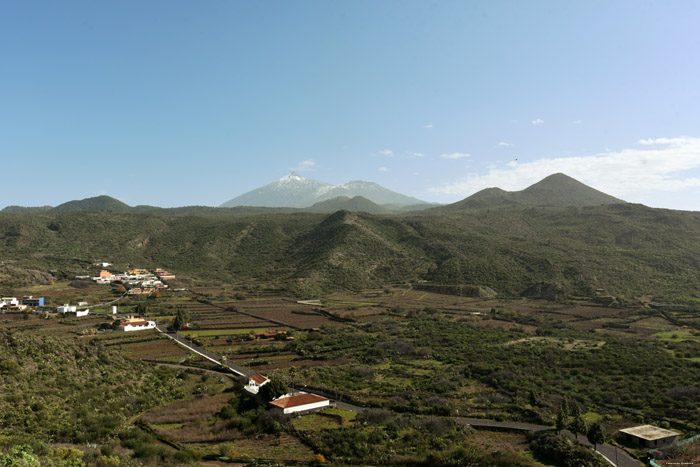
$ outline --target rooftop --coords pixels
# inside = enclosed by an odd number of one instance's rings
[[[260,374],[255,374],[249,377],[249,379],[253,381],[258,385],[262,385],[264,383],[269,381],[269,379],[264,376]]]
[[[676,436],[680,434],[674,431],[650,425],[640,425],[642,426],[633,427],[619,430],[621,432],[627,434],[649,441]]]
[[[303,393],[297,395],[286,397],[281,398],[274,401],[270,402],[271,404],[284,409],[285,408],[295,407],[319,402],[327,401],[328,399],[324,397],[315,394]]]

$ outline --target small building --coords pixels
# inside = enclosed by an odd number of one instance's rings
[[[11,307],[9,306],[14,306],[19,305],[19,301],[17,298],[13,297],[2,297],[4,298],[0,298],[0,308],[6,306]]]
[[[167,281],[168,280],[175,280],[176,276],[170,272],[168,271],[158,269],[155,274],[159,279]]]
[[[257,394],[262,386],[270,382],[268,378],[258,373],[257,373],[249,377],[248,384],[243,388],[247,391],[252,394]]]
[[[44,306],[44,298],[42,297],[24,296],[22,300],[22,304],[26,305],[33,308],[42,307]]]
[[[655,448],[675,443],[678,439],[680,434],[674,431],[650,425],[642,425],[639,426],[623,429],[619,431],[624,434],[627,441],[635,443],[648,448]]]
[[[147,275],[151,273],[148,270],[139,268],[134,268],[136,269],[130,269],[126,271],[126,274],[134,276]]]
[[[330,407],[330,400],[324,397],[315,394],[305,393],[300,393],[295,395],[286,395],[270,402],[272,406],[278,409],[281,409],[284,414],[301,413],[321,410],[326,407]]]
[[[80,317],[87,316],[89,313],[89,309],[86,309],[82,310],[77,310],[72,312],[68,312],[65,314],[71,316]]]
[[[101,270],[99,274],[99,277],[102,278],[108,278],[113,276],[113,274],[107,270]]]
[[[126,332],[133,331],[137,331],[153,329],[156,327],[155,321],[148,321],[143,319],[137,318],[131,318],[123,320],[119,325],[117,330]]]
[[[65,304],[62,306],[60,306],[56,308],[57,313],[74,313],[77,311],[77,307],[74,305]]]

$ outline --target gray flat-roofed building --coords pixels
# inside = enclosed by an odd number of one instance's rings
[[[642,426],[633,427],[620,430],[628,441],[635,442],[643,446],[650,448],[654,448],[668,445],[674,443],[678,440],[680,434],[674,431],[650,425],[640,425]]]

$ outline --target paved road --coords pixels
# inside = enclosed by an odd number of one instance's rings
[[[489,420],[456,417],[455,420],[461,423],[465,423],[471,426],[487,428],[500,428],[524,431],[533,431],[535,432],[552,430],[552,427],[540,425],[512,422],[504,422]]]
[[[222,363],[222,357],[203,348],[186,339],[175,332],[168,331],[166,326],[157,324],[156,329],[179,344],[220,365],[226,367],[239,377],[246,381],[252,372],[241,366],[228,362]],[[523,431],[542,431],[553,430],[552,427],[540,425],[512,422],[505,422],[458,417],[454,419],[460,423],[464,423],[476,427],[509,429]],[[612,465],[623,467],[638,467],[642,464],[631,457],[624,451],[613,446],[605,444],[597,446],[597,451],[609,460]],[[321,395],[330,399],[335,406],[346,410],[361,411],[363,407],[334,399],[332,395],[316,389],[302,388],[306,392]],[[581,444],[593,448],[584,435],[575,436],[572,432],[564,431],[562,432],[573,439],[577,439]]]
[[[598,452],[609,460],[612,465],[623,467],[638,467],[644,465],[633,458],[623,450],[614,446],[606,444],[601,445],[597,445],[597,452]],[[573,433],[566,431],[564,433],[572,439],[577,438],[580,443],[591,448],[594,446],[582,435],[578,435],[576,438]]]
[[[222,363],[222,357],[199,346],[181,336],[176,332],[168,331],[166,326],[157,324],[156,329],[163,334],[179,343],[181,345],[214,362],[231,370],[235,374],[247,382],[248,378],[254,373],[243,367],[229,362]]]

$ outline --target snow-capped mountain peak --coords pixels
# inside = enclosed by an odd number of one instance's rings
[[[220,207],[247,206],[284,207],[309,207],[318,202],[342,196],[352,198],[356,196],[362,196],[377,204],[388,204],[403,205],[422,204],[426,202],[388,190],[373,182],[353,181],[335,185],[303,177],[295,172],[292,172],[265,186],[243,194],[224,203]]]

